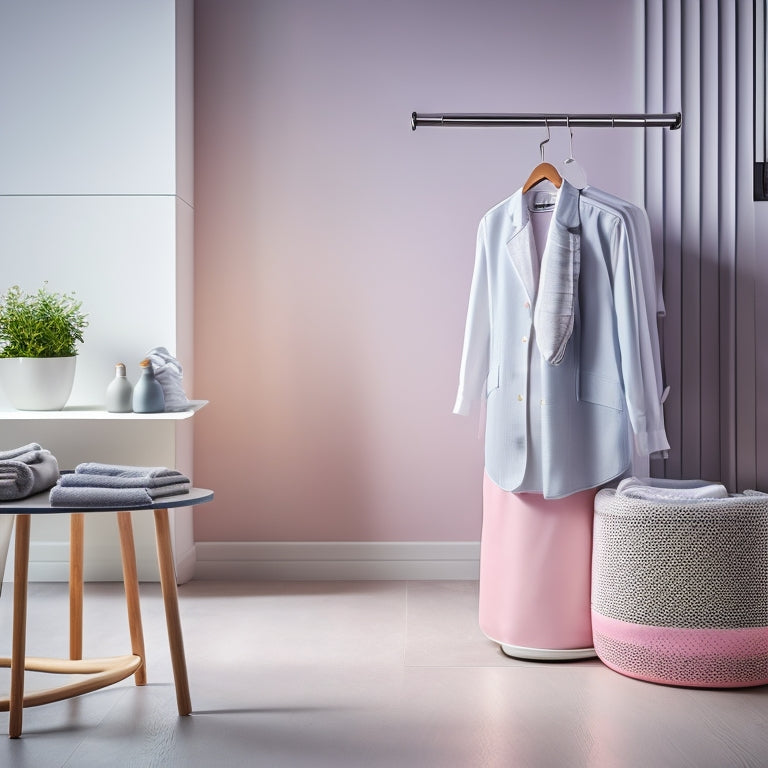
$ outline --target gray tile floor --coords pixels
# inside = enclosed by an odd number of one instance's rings
[[[194,713],[185,719],[177,717],[159,585],[142,584],[142,607],[147,645],[149,685],[137,689],[130,680],[77,699],[24,710],[24,736],[16,741],[0,737],[0,766],[12,768],[159,766],[166,768],[269,766],[275,768],[329,767],[550,768],[675,768],[768,768],[768,687],[729,691],[678,689],[631,680],[608,670],[596,660],[550,664],[509,660],[477,628],[477,584],[473,582],[198,582],[179,588]],[[120,584],[86,584],[85,653],[91,657],[127,653],[127,626]],[[66,584],[32,584],[28,627],[29,655],[66,655],[67,629]],[[0,595],[0,654],[10,654],[11,584]],[[28,675],[27,688],[42,686],[38,675]],[[0,733],[7,733],[8,713],[0,713]],[[1,671],[0,681],[7,690],[7,670]]]

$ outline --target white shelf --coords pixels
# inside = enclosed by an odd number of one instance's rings
[[[0,420],[12,420],[16,421],[29,420],[130,420],[181,420],[189,418],[210,401],[204,400],[191,400],[189,409],[182,411],[168,411],[157,413],[112,413],[105,411],[102,405],[82,405],[68,406],[59,411],[0,410]]]

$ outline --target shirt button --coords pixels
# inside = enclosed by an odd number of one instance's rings
[[[527,301],[524,304],[524,308],[529,309],[530,307],[530,303],[531,302]]]
[[[528,338],[525,336],[523,336],[521,340],[523,344],[527,343],[528,342]]]
[[[519,402],[520,401],[523,401],[523,396],[522,394],[518,394],[517,398]]]

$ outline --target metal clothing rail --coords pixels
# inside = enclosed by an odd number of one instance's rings
[[[422,126],[491,127],[519,127],[532,126],[551,127],[555,126],[576,127],[661,127],[673,130],[680,129],[682,122],[681,112],[660,114],[577,114],[511,113],[488,114],[466,113],[440,114],[422,114],[412,112],[412,129]]]

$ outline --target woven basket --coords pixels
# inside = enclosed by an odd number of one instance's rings
[[[768,495],[752,492],[723,499],[663,502],[630,498],[607,488],[596,495],[592,575],[592,616],[594,647],[600,659],[609,667],[628,676],[658,683],[699,687],[742,687],[768,684]]]

